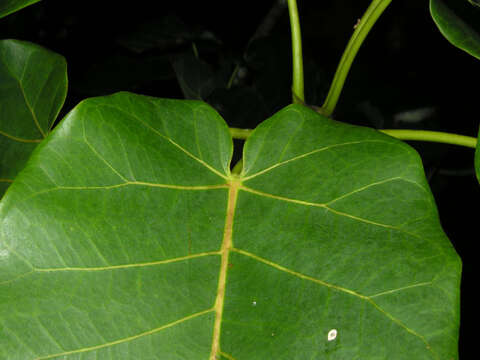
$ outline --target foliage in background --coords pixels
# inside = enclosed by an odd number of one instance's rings
[[[0,197],[25,164],[35,146],[45,138],[50,131],[66,97],[67,91],[67,77],[66,62],[63,57],[34,44],[15,40],[0,40]]]
[[[1,18],[17,11],[27,6],[35,3],[41,0],[2,0],[0,3],[0,18]]]

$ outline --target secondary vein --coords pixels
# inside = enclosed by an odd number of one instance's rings
[[[60,353],[52,354],[35,358],[35,360],[42,360],[51,359],[57,357],[75,354],[91,351],[97,350],[111,346],[112,346],[135,340],[142,337],[153,334],[181,323],[192,319],[206,314],[213,311],[212,309],[206,309],[208,310],[201,311],[164,325],[144,332],[136,335],[98,345],[77,349]]]

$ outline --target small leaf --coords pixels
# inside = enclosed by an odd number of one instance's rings
[[[232,145],[227,125],[213,109],[202,102],[159,99],[121,93],[108,97],[89,99],[77,106],[39,146],[0,204],[0,358],[33,359],[75,358],[122,359],[389,359],[457,359],[459,304],[460,260],[441,228],[436,208],[417,153],[404,143],[372,130],[334,122],[301,105],[289,106],[262,123],[247,140],[244,151],[244,171],[237,177],[229,173]]]
[[[477,30],[455,11],[446,0],[430,0],[430,13],[439,30],[446,39],[455,46],[463,50],[478,59],[480,59],[480,35]],[[477,14],[477,24],[480,19],[480,11]],[[459,6],[460,1],[456,1],[456,5]],[[466,5],[466,1],[462,3]]]
[[[49,132],[65,100],[67,89],[66,60],[61,56],[34,44],[15,40],[0,40],[0,185],[0,197],[25,163],[31,153],[36,146]]]
[[[213,90],[218,86],[217,80],[215,77],[213,70],[210,65],[191,54],[184,54],[177,57],[172,64],[179,84],[185,98],[193,100],[203,100],[210,95]]]
[[[0,3],[0,18],[2,18],[23,8],[40,1],[41,0],[2,0]]]

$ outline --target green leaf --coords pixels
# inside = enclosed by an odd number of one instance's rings
[[[17,359],[243,359],[457,359],[460,260],[440,227],[438,216],[418,155],[410,146],[373,130],[334,122],[299,104],[287,107],[260,125],[244,145],[244,173],[236,177],[228,170],[233,146],[226,124],[212,108],[201,102],[149,98],[121,92],[112,96],[86,100],[76,107],[39,146],[0,204],[0,358]]]
[[[37,45],[31,43],[14,40],[0,40],[0,198],[8,186],[23,167],[30,154],[37,145],[49,132],[64,102],[67,91],[67,75],[65,59],[61,56]]]
[[[480,20],[480,12],[474,13],[475,22],[471,23],[464,18],[463,13],[467,13],[467,9],[461,9],[462,16],[457,13],[458,8],[462,6],[465,7],[467,6],[471,8],[465,1],[454,1],[450,2],[447,0],[430,0],[430,12],[433,19],[443,36],[452,44],[480,60],[480,35],[479,33],[473,24],[476,23]],[[468,12],[472,12],[469,8]]]
[[[0,3],[0,18],[2,18],[8,15],[24,8],[30,5],[40,1],[41,0],[2,0]]]

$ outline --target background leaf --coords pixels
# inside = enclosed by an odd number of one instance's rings
[[[48,134],[65,100],[67,89],[67,75],[65,58],[37,45],[16,40],[0,40],[0,198],[8,186],[23,167],[30,154],[38,143]]]
[[[455,46],[465,51],[480,60],[480,36],[478,30],[473,25],[457,14],[456,10],[462,5],[470,8],[470,12],[478,9],[473,8],[464,1],[449,2],[448,0],[430,0],[430,13],[437,26],[444,37]],[[480,11],[476,11],[474,15],[477,25],[480,18]],[[455,5],[457,6],[451,6],[451,4]]]
[[[37,2],[41,0],[3,0],[0,4],[0,18],[4,17],[21,9]]]
[[[201,102],[158,99],[125,93],[88,100],[77,106],[35,151],[0,204],[0,322],[3,333],[0,339],[0,358],[37,359],[98,357],[120,359],[213,359],[212,353],[223,359],[366,358],[424,359],[457,358],[460,261],[440,226],[436,210],[418,155],[408,145],[372,130],[334,122],[303,106],[289,106],[261,124],[244,145],[245,170],[238,178],[229,174],[232,143],[226,124],[212,108]],[[338,330],[335,339],[327,338],[332,329]]]

